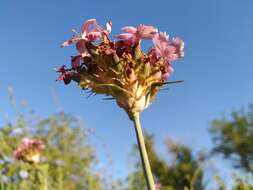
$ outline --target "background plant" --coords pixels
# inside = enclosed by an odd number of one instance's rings
[[[16,147],[20,142],[23,137],[36,137],[41,139],[45,142],[47,147],[42,154],[41,162],[38,167],[45,165],[48,167],[48,189],[62,190],[77,189],[89,189],[100,190],[102,187],[102,179],[99,172],[93,171],[93,165],[97,163],[95,155],[94,149],[87,141],[87,133],[88,131],[79,119],[70,115],[63,113],[58,113],[44,119],[34,116],[28,120],[21,115],[20,114],[15,122],[8,122],[0,128],[0,140],[1,144],[0,149],[0,158],[1,190],[17,189],[20,190],[30,190],[39,189],[41,184],[37,176],[35,174],[37,169],[33,165],[20,161],[16,161],[14,158],[14,151]]]

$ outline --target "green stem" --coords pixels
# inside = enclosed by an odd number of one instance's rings
[[[141,158],[141,160],[145,176],[148,189],[149,190],[155,190],[155,185],[151,169],[147,153],[146,149],[143,135],[140,122],[140,118],[139,113],[136,113],[132,115],[131,119],[133,120],[135,128],[136,135],[138,143],[139,150]]]
[[[59,165],[58,170],[58,179],[59,189],[57,190],[63,190],[63,172],[61,167]]]
[[[39,165],[35,166],[37,170],[39,173],[39,177],[40,179],[39,178],[41,185],[41,190],[48,190],[48,179],[47,181],[48,175],[48,165]]]

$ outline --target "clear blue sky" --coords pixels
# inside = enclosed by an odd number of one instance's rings
[[[166,31],[172,36],[178,36],[185,40],[185,58],[174,64],[175,71],[171,80],[185,80],[183,84],[172,86],[170,91],[161,92],[156,100],[142,115],[143,127],[156,135],[158,151],[163,154],[165,150],[163,144],[166,137],[171,137],[192,147],[196,150],[211,147],[210,137],[207,130],[212,119],[219,118],[224,113],[228,114],[231,110],[235,110],[253,101],[253,54],[252,50],[253,38],[253,17],[253,0],[197,0],[191,1],[181,0],[173,1],[169,0],[143,1],[127,0],[87,1],[82,0],[60,1],[45,0],[41,1],[27,0],[0,0],[0,60],[1,64],[0,75],[0,111],[2,120],[5,114],[13,115],[7,96],[7,89],[9,85],[13,86],[18,101],[25,99],[36,112],[45,116],[59,111],[52,97],[52,88],[56,92],[65,111],[82,117],[89,128],[95,129],[97,134],[102,137],[107,147],[106,152],[98,139],[91,140],[98,146],[98,155],[103,165],[107,163],[105,154],[108,150],[114,163],[112,172],[120,176],[124,176],[128,168],[129,153],[132,145],[136,142],[133,128],[126,114],[112,102],[102,100],[102,95],[86,99],[84,93],[74,84],[66,87],[61,83],[54,82],[57,75],[52,68],[65,64],[69,64],[70,56],[74,54],[74,48],[59,48],[60,44],[71,36],[71,28],[79,29],[82,23],[89,18],[96,18],[101,25],[110,19],[113,23],[113,34],[118,33],[123,25],[153,24],[162,31]]]

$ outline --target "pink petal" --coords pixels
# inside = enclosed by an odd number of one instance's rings
[[[57,81],[63,81],[65,76],[65,74],[61,74],[56,80]]]
[[[107,35],[110,33],[111,33],[112,29],[112,22],[110,21],[106,23],[106,30],[108,34]]]
[[[75,36],[73,37],[69,40],[63,43],[62,43],[61,47],[65,47],[71,45],[72,43],[76,43],[82,39],[80,38]]]
[[[98,38],[101,38],[102,34],[101,36],[101,32],[91,32],[87,34],[87,37],[88,41],[94,41]]]
[[[22,140],[22,144],[25,144],[23,145],[28,146],[30,143],[30,139],[28,138],[23,138]]]
[[[176,47],[179,52],[183,53],[184,45],[183,39],[182,41],[180,38],[176,37],[177,38],[173,38],[172,41],[172,45]]]
[[[150,62],[151,64],[155,64],[158,60],[157,55],[155,48],[152,48],[148,53],[149,59],[150,57]]]
[[[89,56],[90,55],[87,49],[86,45],[86,41],[84,40],[80,40],[77,44],[76,42],[76,47],[78,51],[82,56],[83,57]]]
[[[130,26],[126,26],[122,28],[123,31],[128,33],[133,34],[137,32],[137,29],[134,27]]]
[[[93,27],[95,24],[96,26],[96,19],[90,19],[86,21],[83,25],[81,30],[81,34],[85,34],[88,33],[92,26]]]
[[[134,36],[133,35],[128,33],[122,33],[124,34],[120,34],[116,36],[115,37],[121,40],[125,40],[130,38]]]
[[[139,36],[139,38],[151,38],[149,39],[153,38],[158,31],[157,29],[152,26],[144,25],[142,24],[137,27],[137,32]]]

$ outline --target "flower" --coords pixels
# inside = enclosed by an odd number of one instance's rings
[[[104,30],[96,23],[96,19],[88,19],[83,25],[81,29],[81,32],[79,37],[75,35],[73,35],[71,39],[65,42],[61,45],[61,47],[65,47],[71,45],[72,43],[76,43],[76,47],[82,57],[89,56],[90,56],[90,54],[87,48],[87,44],[91,42],[95,41],[99,38],[104,38],[102,37],[108,36],[111,31],[112,22],[110,22],[106,23],[106,29]],[[76,35],[78,33],[74,31]]]
[[[136,113],[141,112],[149,106],[156,96],[157,93],[163,85],[172,83],[174,82],[165,82],[173,70],[171,62],[183,56],[183,41],[178,38],[173,39],[170,42],[166,33],[158,33],[158,29],[152,26],[141,24],[137,28],[129,26],[121,28],[125,33],[118,35],[116,41],[110,40],[109,35],[112,26],[109,21],[106,25],[106,30],[97,25],[94,19],[90,19],[83,25],[80,39],[83,44],[81,45],[89,53],[84,55],[77,44],[78,54],[71,58],[71,66],[68,70],[63,66],[56,70],[61,74],[57,80],[63,80],[65,84],[69,84],[73,79],[84,90],[88,90],[96,94],[104,94],[116,100],[117,104],[127,112],[130,118]],[[143,39],[153,39],[154,46],[146,53],[142,51],[140,44]],[[101,40],[99,42],[95,41],[96,37]],[[95,38],[91,38],[91,32]],[[80,41],[76,40],[75,43]]]
[[[139,44],[142,39],[152,39],[158,31],[157,29],[152,26],[144,25],[142,24],[137,27],[137,28],[130,26],[126,26],[121,29],[126,33],[121,34],[117,36],[115,36],[119,39],[124,41],[128,44]]]
[[[160,32],[158,35],[157,33],[153,39],[154,46],[155,46],[153,54],[154,52],[159,60],[159,58],[163,58],[166,62],[168,62],[174,61],[184,56],[184,51],[183,53],[184,46],[184,42],[179,38],[173,38],[171,42],[169,40],[168,34],[167,36],[165,32]]]
[[[19,176],[23,179],[24,179],[28,178],[29,174],[28,172],[24,170],[20,170],[19,172]]]
[[[24,132],[23,128],[16,128],[12,130],[11,129],[10,136],[13,136],[22,135]]]
[[[38,163],[40,160],[40,155],[41,151],[45,148],[45,145],[43,141],[38,139],[35,139],[23,138],[21,144],[19,145],[15,151],[15,158],[18,160],[22,160],[26,162],[33,163]]]

